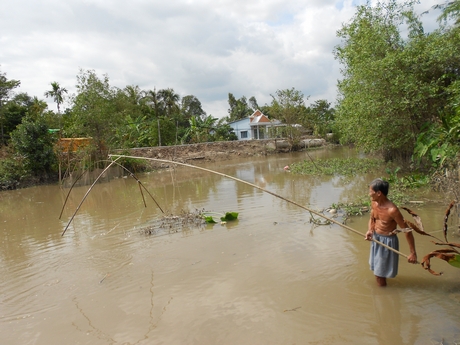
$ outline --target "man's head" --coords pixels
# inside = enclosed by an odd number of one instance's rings
[[[369,187],[375,192],[380,192],[385,196],[389,195],[388,194],[389,188],[389,183],[379,178],[377,178],[370,183]]]

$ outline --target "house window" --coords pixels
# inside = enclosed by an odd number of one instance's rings
[[[248,137],[248,131],[241,131],[240,133],[241,139],[247,139]]]

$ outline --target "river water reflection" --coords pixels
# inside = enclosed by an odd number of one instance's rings
[[[239,212],[239,220],[234,223],[209,225],[188,230],[150,235],[143,234],[142,228],[163,215],[147,195],[145,208],[136,181],[130,178],[121,178],[97,185],[85,201],[65,234],[60,235],[89,187],[78,187],[72,191],[61,220],[57,219],[68,191],[56,186],[43,186],[0,193],[0,338],[2,344],[333,344],[450,344],[460,343],[460,271],[440,261],[434,261],[434,269],[446,272],[442,277],[432,276],[420,267],[401,261],[399,277],[389,281],[388,288],[378,288],[367,264],[369,245],[363,238],[336,225],[316,226],[309,222],[310,214],[301,208],[252,187],[224,177],[193,169],[181,167],[138,176],[163,209],[172,214],[199,209],[224,213],[228,211]],[[284,165],[310,157],[304,152],[200,165],[249,182],[318,211],[336,202],[350,200],[366,192],[368,183],[376,176],[356,176],[347,182],[338,178],[296,176],[283,170]],[[444,202],[412,207],[422,217],[427,232],[441,231],[445,208],[450,200]],[[322,149],[308,152],[312,158],[353,155],[354,151]],[[416,235],[419,258],[435,249],[428,239]],[[347,224],[360,232],[366,232],[368,216],[351,218]],[[458,227],[456,212],[448,226]],[[406,241],[401,238],[401,251],[408,253]],[[451,236],[453,243],[460,240]]]

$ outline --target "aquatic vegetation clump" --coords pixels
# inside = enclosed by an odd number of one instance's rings
[[[180,231],[189,230],[195,228],[203,228],[206,222],[203,216],[204,210],[196,210],[192,212],[182,210],[178,215],[171,214],[165,215],[159,218],[152,220],[148,226],[141,228],[140,232],[149,235],[157,235],[171,233],[176,233]]]
[[[238,214],[240,213],[234,212],[227,212],[224,214],[213,212],[207,212],[203,211],[202,216],[206,223],[211,223],[209,224],[218,223],[214,220],[214,216],[220,216],[221,223],[226,223],[227,221],[231,221],[239,219],[238,218]]]
[[[345,202],[333,203],[331,206],[332,209],[341,210],[344,212],[347,217],[350,216],[362,216],[370,211],[370,202],[369,198],[364,198],[364,197],[354,202]]]
[[[371,172],[376,170],[381,166],[382,162],[380,159],[372,158],[335,158],[331,159],[306,160],[296,163],[290,164],[290,172],[305,175],[332,175],[351,176]]]
[[[159,218],[152,220],[148,226],[141,228],[140,232],[149,235],[157,235],[171,233],[175,233],[188,230],[204,228],[206,224],[213,224],[218,223],[214,220],[213,215],[220,215],[221,224],[224,224],[228,221],[233,221],[238,219],[238,212],[227,212],[224,214],[197,209],[191,212],[182,210],[178,215],[171,214],[165,215]]]

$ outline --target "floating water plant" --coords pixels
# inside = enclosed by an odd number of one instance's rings
[[[317,159],[316,161],[310,160],[305,160],[302,162],[290,164],[290,172],[306,175],[334,175],[351,176],[360,173],[365,173],[376,170],[382,164],[381,160],[373,158],[335,158],[331,159]]]
[[[217,223],[214,219],[213,215],[221,216],[220,219],[222,223],[229,221],[237,220],[239,214],[236,212],[227,212],[224,214],[213,212],[203,212],[202,216],[206,223]]]

